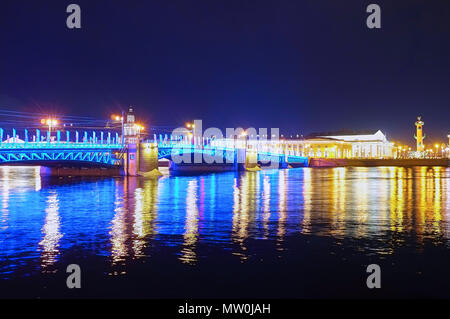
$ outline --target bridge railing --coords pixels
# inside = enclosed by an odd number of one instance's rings
[[[7,133],[4,129],[0,128],[0,149],[42,149],[46,148],[51,149],[78,149],[82,148],[95,149],[123,149],[122,139],[117,132],[89,131],[91,132],[85,131],[81,135],[79,131],[71,131],[67,130],[62,132],[59,129],[53,132],[47,131],[42,133],[39,129],[35,129],[34,134],[30,134],[28,129],[24,129],[23,132],[22,139],[17,133],[16,129],[12,129],[11,134],[5,134]]]
[[[304,148],[300,141],[280,140],[267,140],[255,139],[229,138],[216,139],[182,136],[174,137],[170,135],[164,135],[160,134],[158,137],[156,134],[148,142],[157,144],[159,148],[178,148],[215,149],[240,149],[244,148],[254,150],[260,153],[279,155],[279,156],[284,155],[302,157],[306,156]]]

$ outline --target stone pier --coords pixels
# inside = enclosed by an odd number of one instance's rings
[[[160,176],[161,174],[158,170],[158,147],[156,143],[143,143],[135,144],[131,143],[127,145],[127,151],[124,157],[123,165],[122,170],[122,175],[129,176]]]

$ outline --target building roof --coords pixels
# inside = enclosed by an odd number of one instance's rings
[[[344,143],[348,143],[345,140],[336,138],[328,137],[312,137],[314,138],[309,138],[302,141],[305,143],[312,143],[310,144],[319,143],[340,143],[338,144]]]
[[[378,130],[371,129],[369,130],[359,130],[343,129],[341,130],[336,131],[318,132],[312,133],[307,135],[307,138],[315,137],[320,136],[340,136],[361,135],[374,135]]]
[[[314,138],[310,138],[303,140],[306,142],[346,142],[342,139],[331,137],[312,137]]]

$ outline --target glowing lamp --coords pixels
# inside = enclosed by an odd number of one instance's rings
[[[123,118],[121,116],[113,114],[112,116],[111,114],[111,120],[116,121],[121,121]]]

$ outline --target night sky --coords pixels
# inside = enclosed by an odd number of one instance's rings
[[[227,127],[279,127],[283,133],[306,133],[347,129],[380,129],[387,133],[389,139],[413,143],[414,122],[417,115],[423,115],[428,141],[445,141],[450,128],[450,0],[399,1],[321,0],[257,0],[167,0],[151,1],[75,0],[65,1],[7,0],[0,3],[0,108],[30,112],[47,112],[103,118],[129,105],[135,106],[137,113],[152,126],[178,126],[191,119],[204,119],[204,126]],[[71,3],[80,4],[82,12],[82,30],[71,30],[66,27],[66,6]],[[382,27],[379,31],[366,27],[366,6],[371,3],[380,4],[382,11]]]

